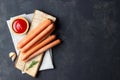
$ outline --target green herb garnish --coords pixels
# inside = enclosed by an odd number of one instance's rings
[[[26,70],[27,70],[31,68],[39,62],[37,61],[32,61],[32,62]]]

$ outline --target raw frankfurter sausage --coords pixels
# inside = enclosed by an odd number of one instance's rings
[[[32,53],[33,53],[40,49],[51,42],[52,41],[56,38],[56,35],[52,35],[50,36],[43,41],[32,48],[25,53],[24,54],[22,58],[22,59],[26,59],[28,56],[32,55]]]
[[[30,60],[40,54],[53,47],[61,43],[61,41],[62,40],[58,39],[54,41],[45,46],[34,53],[25,59],[23,58],[22,60],[26,62]]]
[[[42,40],[45,35],[46,37],[46,33],[47,34],[52,31],[53,31],[54,27],[54,24],[53,23],[50,25],[39,34],[35,37],[33,38],[35,39],[33,39],[28,43],[21,49],[19,50],[23,53],[26,52],[29,48],[30,50],[30,46],[31,47],[37,42]]]
[[[37,45],[47,38],[47,37],[51,35],[51,33],[54,31],[55,27],[54,29],[44,36],[42,39],[35,43],[35,45],[33,45],[30,49]],[[25,52],[21,54],[27,53]]]

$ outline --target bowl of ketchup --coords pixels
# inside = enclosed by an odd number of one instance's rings
[[[27,19],[26,19],[23,17],[17,17],[13,19],[11,27],[12,27],[12,31],[17,34],[24,34],[28,31],[29,27],[29,23],[28,23]]]

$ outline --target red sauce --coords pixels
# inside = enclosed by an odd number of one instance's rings
[[[14,32],[19,33],[24,33],[25,32],[27,28],[27,24],[25,20],[21,19],[17,19],[13,22],[12,27],[14,31]]]

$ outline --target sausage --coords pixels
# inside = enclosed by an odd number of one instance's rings
[[[23,53],[27,51],[29,49],[31,48],[29,47],[33,47],[31,46],[35,45],[36,42],[41,41],[43,40],[41,39],[45,38],[43,37],[47,35],[45,34],[47,34],[52,31],[53,31],[54,27],[54,24],[53,23],[50,25],[39,34],[35,37],[33,38],[35,39],[33,39],[23,47],[20,51]]]
[[[32,48],[25,53],[22,54],[24,54],[22,58],[23,59],[25,59],[33,53],[40,49],[41,48],[48,44],[56,38],[56,35],[52,35],[50,36],[43,41]]]
[[[18,42],[17,47],[19,49],[26,45],[26,44],[32,40],[35,36],[41,32],[53,22],[49,19],[47,19],[41,23],[35,28],[28,33],[25,37]]]
[[[30,60],[40,54],[53,47],[61,43],[61,40],[59,39],[56,40],[43,47],[31,55],[25,58],[22,58],[23,61],[26,62]]]
[[[52,30],[42,38],[42,39],[35,43],[35,45],[33,45],[30,49],[37,45],[44,40],[49,36],[50,36],[53,31],[56,29],[54,27],[53,30]],[[23,52],[22,54],[26,53],[27,52]]]
[[[42,39],[37,41],[34,45],[27,50],[26,51],[22,51],[22,49],[19,50],[23,53],[21,54],[24,54],[28,51],[35,46],[39,44],[49,36],[50,36],[50,35],[54,30],[55,28],[52,29],[52,30],[45,35]]]

